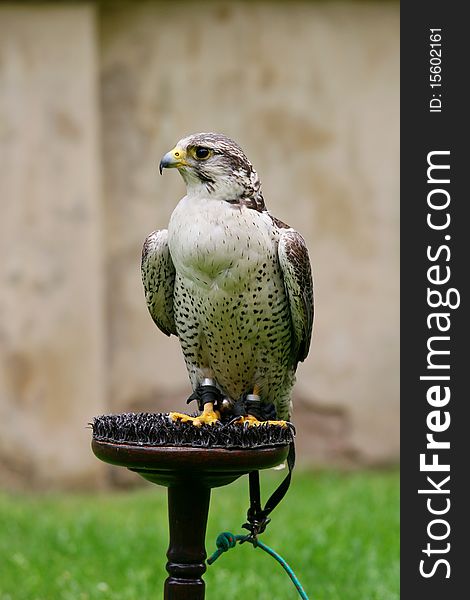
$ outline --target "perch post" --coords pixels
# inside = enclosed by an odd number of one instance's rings
[[[114,443],[93,438],[92,450],[98,458],[108,463],[129,468],[151,482],[168,488],[169,544],[167,555],[168,561],[166,567],[169,575],[165,582],[164,600],[203,600],[205,596],[205,584],[202,577],[206,569],[205,537],[211,489],[229,484],[244,474],[276,466],[286,459],[288,452],[288,444],[250,448],[211,448],[179,446],[150,446],[127,443]]]

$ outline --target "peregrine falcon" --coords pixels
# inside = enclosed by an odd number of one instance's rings
[[[148,309],[156,325],[167,335],[176,335],[179,339],[194,393],[209,390],[204,402],[199,404],[203,414],[195,419],[179,413],[171,413],[174,419],[192,420],[195,425],[214,422],[220,418],[220,410],[232,406],[244,398],[250,398],[250,406],[274,404],[277,420],[289,420],[291,411],[291,394],[298,362],[304,360],[308,354],[313,324],[313,285],[308,252],[303,238],[298,232],[273,216],[266,210],[258,175],[238,144],[220,133],[198,133],[181,139],[160,161],[160,174],[164,168],[178,168],[188,191],[172,212],[168,229],[153,232],[145,239],[142,255],[142,276]],[[252,413],[244,418],[251,423],[258,423]]]

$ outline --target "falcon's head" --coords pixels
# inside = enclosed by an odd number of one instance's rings
[[[172,150],[165,154],[160,163],[160,174],[164,168],[177,168],[182,176],[187,186],[188,194],[203,194],[208,197],[236,204],[241,203],[255,203],[260,208],[264,208],[260,187],[260,183],[256,172],[239,145],[224,135],[216,133],[197,133],[181,139]]]

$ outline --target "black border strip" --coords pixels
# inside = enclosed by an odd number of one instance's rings
[[[470,399],[464,375],[470,370],[469,332],[465,312],[468,295],[470,229],[466,217],[469,192],[466,188],[467,175],[470,171],[469,126],[470,99],[466,97],[470,55],[469,45],[470,35],[468,22],[464,17],[465,2],[428,0],[424,2],[408,0],[401,3],[401,361],[401,599],[451,599],[465,596],[468,518],[464,515],[469,502],[466,480],[470,433],[467,416]],[[434,60],[434,66],[441,65],[442,86],[430,87],[431,29],[441,29],[441,62]],[[428,305],[427,287],[443,292],[455,287],[460,297],[460,307],[452,309],[443,306],[433,309]],[[449,150],[449,154],[434,155],[430,160],[450,165],[449,183],[435,183],[433,179],[445,180],[444,170],[431,170],[431,183],[427,181],[428,152]],[[445,423],[447,418],[451,418],[449,427],[434,435],[435,440],[450,441],[450,449],[426,449],[429,429]],[[451,396],[447,404],[431,406],[427,396],[430,386],[439,386],[440,395],[448,385]],[[420,471],[420,455],[424,452],[428,465],[436,452],[440,464],[449,464],[450,471]],[[448,313],[450,325],[448,332],[439,332],[436,319],[431,317],[429,329],[427,319],[432,312]],[[450,225],[442,230],[432,229],[427,223],[427,215],[431,212],[435,223],[449,213]],[[440,190],[431,195],[431,203],[445,202],[448,194],[450,198],[448,209],[434,210],[428,206],[428,194],[433,189]],[[431,348],[449,350],[451,354],[427,355],[430,337],[440,335],[450,337],[431,341]],[[429,274],[441,278],[451,272],[448,283],[430,284],[428,269],[436,265],[440,267]],[[420,380],[420,376],[448,375],[450,380]],[[441,112],[430,112],[430,100],[438,108],[437,98],[442,100]],[[449,365],[449,369],[429,367],[428,358],[432,364]],[[447,317],[441,317],[440,326],[448,324]],[[437,409],[439,414],[427,420],[429,414]],[[430,509],[438,511],[448,510],[440,515],[430,513]],[[451,303],[456,303],[457,292],[451,295]],[[448,489],[450,493],[438,493],[438,489]],[[435,491],[418,494],[419,489]],[[432,539],[428,532],[442,540]],[[427,256],[428,247],[433,258]]]

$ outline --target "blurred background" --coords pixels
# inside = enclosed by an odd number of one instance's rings
[[[303,233],[310,250],[316,288],[316,323],[310,355],[299,367],[294,396],[299,462],[313,466],[356,467],[394,464],[398,461],[399,388],[399,279],[399,6],[397,2],[184,2],[99,2],[1,3],[0,8],[0,486],[11,489],[82,489],[126,482],[121,474],[99,462],[91,453],[89,423],[95,415],[112,412],[183,409],[190,388],[178,342],[159,333],[147,312],[140,277],[140,251],[148,232],[166,227],[173,209],[185,189],[176,171],[158,175],[158,161],[182,136],[199,131],[220,131],[239,141],[260,175],[268,210]]]

